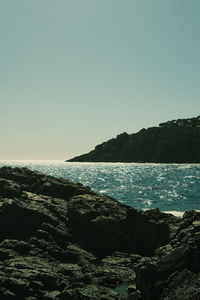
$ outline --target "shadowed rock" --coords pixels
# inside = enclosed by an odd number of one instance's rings
[[[146,255],[151,255],[156,248],[168,242],[169,238],[169,229],[168,225],[160,220],[157,221],[149,219],[145,214],[127,206],[121,204],[113,198],[102,196],[97,196],[85,194],[85,195],[76,196],[71,198],[68,203],[69,219],[69,225],[75,239],[80,243],[98,256],[103,256],[112,254],[115,251],[124,251],[128,253],[138,253]]]
[[[193,211],[186,212],[181,220],[169,214],[162,213],[157,209],[143,212],[122,204],[110,197],[98,195],[82,184],[74,183],[69,180],[49,176],[23,168],[2,167],[0,171],[0,299],[24,299],[28,300],[43,299],[103,300],[108,299],[140,300],[145,299],[179,299],[183,300],[198,299],[200,274],[200,214]]]

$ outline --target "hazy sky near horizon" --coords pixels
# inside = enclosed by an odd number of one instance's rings
[[[0,159],[67,159],[92,150],[94,146],[123,132],[133,133],[144,127],[149,127],[171,119],[192,117],[200,114],[200,0],[28,0],[0,0],[0,137],[1,141]]]

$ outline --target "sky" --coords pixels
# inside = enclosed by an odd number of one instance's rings
[[[200,0],[27,0],[0,0],[0,7],[0,160],[51,159],[65,160],[92,150],[95,146],[123,132],[133,133],[147,127],[156,126],[161,122],[179,118],[186,118],[200,115]]]

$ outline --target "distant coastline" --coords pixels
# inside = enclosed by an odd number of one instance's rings
[[[65,161],[68,162],[120,162],[151,163],[200,163],[200,116],[192,118],[174,120],[161,123],[156,127],[152,127],[145,129],[141,129],[138,133],[129,134],[125,132],[116,137],[96,146],[95,149],[85,154],[84,154]]]

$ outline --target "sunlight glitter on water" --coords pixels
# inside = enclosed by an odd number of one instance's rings
[[[199,197],[200,191],[200,164],[150,164],[128,163],[68,163],[61,161],[33,161],[29,160],[23,161],[8,161],[0,161],[0,166],[8,165],[6,166],[26,167],[52,176],[68,178],[76,182],[80,182],[91,187],[94,190],[102,194],[106,194],[111,196],[126,204],[130,205],[138,209],[157,208],[163,211],[174,211],[181,212],[190,209],[200,209]]]

